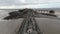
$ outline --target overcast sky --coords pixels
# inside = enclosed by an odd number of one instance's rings
[[[30,8],[60,8],[60,0],[0,0],[0,8],[27,8],[25,7]]]

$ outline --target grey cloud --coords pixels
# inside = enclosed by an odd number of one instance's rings
[[[18,0],[0,0],[0,6],[4,6],[7,5],[5,6],[12,5],[28,5],[39,4],[39,2],[42,0],[25,0],[25,3],[22,2]],[[38,3],[33,3],[36,2]],[[29,4],[29,2],[30,2],[30,3]]]
[[[21,6],[22,8],[23,6],[27,6],[27,5],[29,6],[29,5],[32,5],[32,8],[34,6],[38,8],[54,8],[54,7],[60,8],[60,3],[43,3],[43,4],[42,3],[34,3],[34,2],[41,2],[41,0],[30,0],[30,1],[26,0],[25,3],[22,2],[18,0],[0,0],[0,8],[1,6],[11,6],[11,5],[19,6],[18,8]],[[31,2],[31,3],[28,3],[28,2]],[[23,0],[24,1],[24,0]],[[36,5],[36,6],[35,5]]]
[[[0,6],[5,5],[13,5],[20,4],[20,1],[16,0],[0,0]]]

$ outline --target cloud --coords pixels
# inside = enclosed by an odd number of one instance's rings
[[[35,4],[45,3],[49,3],[53,2],[51,3],[56,2],[60,2],[60,0],[0,0],[0,6],[11,5],[19,5],[28,4],[26,5],[31,4],[37,3]]]
[[[0,6],[0,9],[18,9],[29,8],[60,8],[60,3],[48,3],[46,4],[37,4],[33,5],[35,4],[29,5],[23,5],[19,6],[21,5],[17,6],[13,5],[9,6]]]
[[[60,0],[50,0],[47,2],[53,2],[51,3],[56,2],[60,2]]]
[[[60,0],[0,0],[0,9],[1,9],[5,8],[3,9],[7,8],[11,8],[9,9],[14,8],[60,8]]]

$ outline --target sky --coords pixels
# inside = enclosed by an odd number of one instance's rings
[[[4,9],[2,8],[6,9],[4,8],[10,8],[8,9],[13,8],[60,8],[60,0],[0,0],[0,9]]]

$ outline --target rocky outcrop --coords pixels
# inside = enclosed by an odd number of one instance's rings
[[[26,16],[29,10],[31,12],[32,10],[34,15],[32,16],[39,15],[39,14],[38,12],[33,10],[34,9],[20,9],[22,10],[15,11],[8,13],[10,15],[4,18],[5,19],[15,19],[22,18],[26,17]],[[40,13],[40,14],[49,16],[57,17],[58,16],[53,14],[55,13],[52,9],[51,11],[50,9],[49,14],[45,13]]]
[[[24,16],[26,15],[28,10],[33,10],[31,9],[23,9],[21,10],[15,11],[8,13],[10,15],[4,18],[5,19],[14,19],[26,17]]]

